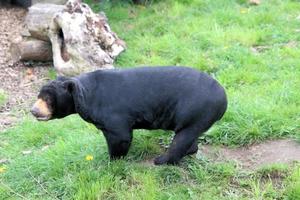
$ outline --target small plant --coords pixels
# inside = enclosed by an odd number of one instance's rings
[[[0,107],[5,104],[7,97],[5,92],[1,89],[0,90]]]
[[[261,168],[257,170],[255,175],[259,178],[266,179],[283,179],[288,176],[289,172],[289,168],[288,165],[280,164],[274,164],[272,165],[266,166]]]

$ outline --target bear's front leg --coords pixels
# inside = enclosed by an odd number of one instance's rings
[[[117,130],[119,131],[113,130],[105,130],[107,131],[103,131],[105,137],[108,145],[108,149],[109,153],[111,159],[118,159],[127,155],[128,152],[132,141],[132,132],[128,130]]]

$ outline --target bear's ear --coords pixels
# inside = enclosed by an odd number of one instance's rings
[[[62,83],[64,88],[72,95],[75,107],[76,112],[80,114],[80,116],[84,118],[84,119],[88,119],[89,113],[89,111],[87,107],[86,99],[92,99],[86,96],[88,95],[87,90],[86,91],[80,81],[74,78],[72,78],[65,81]]]
[[[68,80],[63,82],[63,86],[69,93],[73,93],[76,87],[76,82],[73,80]]]

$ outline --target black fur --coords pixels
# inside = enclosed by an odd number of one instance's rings
[[[155,164],[173,164],[178,163],[180,159],[186,155],[196,153],[198,149],[197,144],[197,138],[223,116],[227,107],[227,101],[224,89],[218,82],[206,74],[187,67],[140,67],[140,68],[117,70],[102,70],[84,74],[70,79],[61,77],[45,86],[41,90],[39,97],[43,98],[47,96],[51,99],[49,104],[53,111],[53,118],[61,118],[73,113],[77,113],[85,120],[96,125],[103,132],[107,142],[111,158],[118,158],[126,155],[129,149],[132,139],[132,133],[133,129],[155,129],[172,130],[176,133],[172,143],[167,153],[155,159]]]

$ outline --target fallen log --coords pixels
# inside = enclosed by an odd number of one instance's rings
[[[52,50],[51,43],[40,40],[39,40],[32,38],[28,38],[25,40],[23,40],[19,42],[12,42],[10,49],[10,52],[12,56],[12,60],[15,62],[19,60],[26,61],[26,60],[45,61],[51,61],[52,59]]]
[[[17,58],[34,60],[48,60],[49,56],[53,58],[54,67],[59,75],[73,76],[85,72],[93,71],[97,69],[108,69],[113,68],[113,64],[114,60],[121,52],[125,50],[125,43],[110,29],[105,14],[96,14],[91,10],[87,4],[82,3],[78,0],[69,0],[64,6],[51,4],[36,4],[30,7],[25,23],[31,38],[41,40],[38,42],[29,42],[26,37],[20,44],[15,44],[12,48],[12,55],[16,51]],[[49,44],[51,44],[52,52],[52,56],[49,51]],[[35,48],[28,50],[29,45]],[[22,49],[28,49],[27,53]]]

